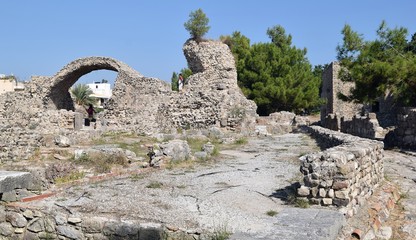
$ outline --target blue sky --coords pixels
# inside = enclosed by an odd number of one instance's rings
[[[45,0],[38,1],[28,0],[0,0],[0,73],[13,74],[21,80],[29,80],[32,75],[52,76],[67,64],[78,58],[90,56],[105,56],[114,58],[124,62],[145,76],[158,78],[169,82],[173,71],[177,71],[187,66],[182,50],[183,43],[190,37],[183,25],[189,18],[189,13],[200,8],[206,13],[211,28],[206,37],[217,40],[220,35],[226,35],[238,30],[250,39],[252,43],[269,42],[266,32],[267,28],[277,25],[283,26],[288,34],[292,34],[292,44],[298,48],[308,48],[307,57],[312,65],[328,63],[336,59],[336,46],[342,42],[341,30],[345,24],[351,25],[354,30],[362,34],[366,40],[374,39],[376,31],[382,20],[386,20],[389,27],[406,27],[409,31],[409,37],[416,32],[416,19],[415,15],[416,1],[410,0],[346,0],[342,1],[320,0],[259,0],[255,1],[241,0],[124,0],[120,1],[108,0],[73,0],[69,1]],[[87,83],[104,79],[115,81],[116,73],[102,70],[85,75],[79,82]]]

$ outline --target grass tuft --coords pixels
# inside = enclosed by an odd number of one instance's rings
[[[272,217],[278,214],[278,212],[273,210],[270,210],[266,212],[267,215]]]
[[[216,230],[210,235],[209,239],[214,240],[227,240],[231,236],[231,232],[228,231],[226,227],[222,227]]]
[[[146,188],[150,188],[154,189],[161,188],[163,187],[163,183],[155,181],[154,181],[150,183],[146,186]]]

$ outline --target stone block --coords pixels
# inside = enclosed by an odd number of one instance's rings
[[[318,191],[319,191],[317,187],[313,187],[312,189],[311,187],[311,194],[313,197],[317,197],[318,193]]]
[[[321,203],[321,199],[319,198],[310,198],[309,201],[311,204],[320,205]]]
[[[310,191],[309,187],[303,186],[301,186],[301,187],[297,189],[297,192],[298,196],[303,196],[301,197],[308,196],[310,195]]]
[[[330,198],[334,198],[335,197],[334,190],[333,189],[329,189],[328,192],[328,197]]]
[[[15,190],[11,190],[13,191],[5,192],[1,195],[1,200],[5,202],[14,202],[18,200],[18,198],[16,194],[16,191]]]
[[[323,188],[319,188],[319,197],[323,198],[326,197],[327,193],[327,191]]]
[[[339,199],[349,199],[349,190],[346,190],[342,191],[335,191],[335,197]]]
[[[333,204],[340,207],[343,206],[347,206],[349,203],[350,202],[349,199],[340,199],[334,198],[333,200]]]
[[[325,205],[332,205],[333,201],[333,199],[331,198],[323,198],[322,200],[322,204]]]
[[[139,240],[156,239],[162,239],[163,233],[163,228],[161,224],[153,223],[147,223],[143,224],[140,224],[139,232],[139,236],[138,238]]]
[[[336,190],[345,189],[349,187],[349,180],[344,180],[342,181],[334,181],[333,185],[332,186],[333,189]]]
[[[4,171],[0,171],[0,193],[10,192],[11,191],[17,189],[27,188],[30,186],[32,178],[31,179],[31,174],[27,172]]]

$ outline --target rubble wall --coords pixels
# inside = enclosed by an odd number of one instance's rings
[[[341,208],[347,216],[351,216],[355,214],[359,206],[371,195],[373,191],[384,178],[383,151],[384,144],[378,141],[356,137],[351,135],[333,131],[317,126],[305,127],[318,141],[324,147],[331,147],[323,151],[305,155],[300,158],[301,162],[300,170],[304,176],[304,180],[302,185],[298,190],[298,196],[307,198],[313,203],[324,205],[334,205]]]

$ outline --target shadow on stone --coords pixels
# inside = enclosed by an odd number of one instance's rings
[[[288,205],[294,204],[296,200],[296,190],[301,186],[299,182],[295,182],[290,185],[280,189],[278,189],[269,197],[277,198],[283,201]]]

